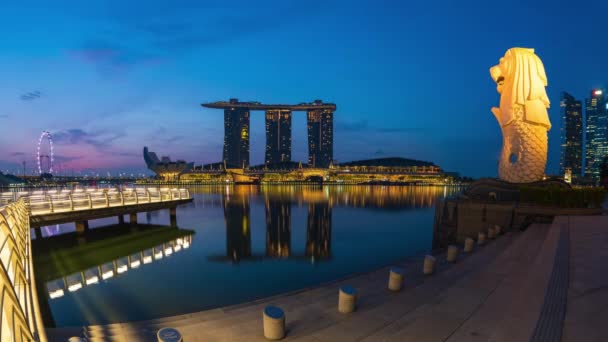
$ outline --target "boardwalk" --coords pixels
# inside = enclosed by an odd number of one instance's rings
[[[175,210],[177,206],[193,201],[188,190],[184,189],[148,187],[141,187],[137,188],[112,188],[100,189],[96,188],[36,191],[30,192],[10,192],[0,193],[0,203],[10,203],[22,197],[25,201],[29,210],[30,226],[35,229],[36,236],[41,236],[39,227],[65,223],[76,222],[77,232],[88,229],[88,220],[96,219],[114,216],[118,217],[120,223],[124,223],[123,215],[129,214],[131,223],[136,223],[137,218],[136,213],[154,211],[164,209],[170,209],[170,223],[174,228],[177,224]]]
[[[421,276],[421,259],[411,259],[398,264],[406,270],[406,286],[400,293],[391,293],[386,290],[388,268],[343,280],[317,288],[300,291],[235,306],[149,321],[74,328],[48,329],[51,340],[60,340],[77,335],[89,337],[91,341],[151,341],[159,327],[170,326],[178,328],[186,341],[263,341],[261,323],[262,309],[269,304],[283,307],[287,318],[287,341],[530,341],[534,336],[563,335],[563,341],[597,341],[608,341],[608,335],[605,323],[608,319],[608,272],[604,262],[608,248],[608,231],[602,228],[608,226],[608,216],[587,217],[557,218],[553,224],[535,224],[523,233],[507,233],[468,256],[461,256],[456,265],[440,262],[438,274],[428,277]],[[337,313],[338,287],[347,283],[358,288],[360,295],[358,310],[350,315]],[[565,283],[569,288],[567,296],[560,299],[546,294],[549,287],[559,284],[564,278],[554,278],[556,265],[566,266],[572,275]],[[568,240],[571,257],[567,259],[559,258],[564,246],[563,233],[569,230]],[[565,324],[558,310],[546,310],[547,305],[552,308],[565,308]]]

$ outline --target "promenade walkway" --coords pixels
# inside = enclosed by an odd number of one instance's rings
[[[76,233],[82,233],[88,229],[88,220],[117,215],[120,223],[124,223],[124,214],[130,214],[130,224],[135,224],[137,220],[137,212],[167,208],[170,212],[171,227],[177,227],[176,214],[176,206],[193,201],[187,189],[147,188],[123,189],[76,189],[59,191],[51,189],[29,192],[0,192],[0,263],[0,337],[0,341],[47,341],[37,294],[31,244],[31,227],[38,238],[42,236],[40,226],[68,222],[76,222]]]
[[[405,287],[401,292],[392,293],[386,289],[389,267],[318,287],[234,306],[148,321],[70,328],[47,329],[50,341],[63,341],[72,336],[85,336],[91,341],[154,341],[157,329],[167,326],[177,328],[184,336],[184,341],[264,341],[262,334],[262,309],[268,305],[276,305],[284,309],[287,321],[287,341],[556,341],[608,341],[608,274],[605,260],[608,255],[608,216],[588,217],[559,217],[551,224],[534,224],[524,232],[508,233],[467,255],[461,255],[455,264],[446,264],[444,256],[438,256],[438,272],[431,276],[422,276],[422,259],[414,258],[399,263],[405,270]],[[338,289],[345,284],[353,285],[360,292],[357,312],[342,315],[337,311]]]

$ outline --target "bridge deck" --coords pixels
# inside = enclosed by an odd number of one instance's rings
[[[156,201],[145,203],[119,205],[115,205],[104,207],[99,207],[91,209],[83,209],[70,211],[68,210],[63,210],[56,212],[39,213],[30,215],[30,224],[32,228],[65,223],[87,220],[97,219],[122,215],[140,212],[145,212],[173,208],[179,205],[194,201],[191,199],[181,199],[165,201]]]
[[[50,225],[108,217],[141,212],[172,208],[193,201],[188,189],[176,189],[152,187],[140,187],[120,189],[116,188],[99,189],[95,188],[87,189],[45,190],[26,192],[12,192],[0,193],[0,203],[8,203],[15,202],[20,198],[24,198],[28,206],[30,217],[30,224],[32,228]]]

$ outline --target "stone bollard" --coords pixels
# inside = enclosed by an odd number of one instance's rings
[[[463,251],[466,253],[468,253],[473,252],[475,240],[469,237],[465,239],[464,247]]]
[[[403,270],[400,268],[391,268],[389,274],[388,289],[392,291],[400,291],[402,287],[403,284],[404,274]]]
[[[426,255],[424,260],[423,271],[424,275],[429,275],[433,273],[434,271],[436,258],[430,255]]]
[[[486,233],[482,232],[479,232],[478,235],[478,245],[484,245],[486,241]]]
[[[502,227],[499,225],[495,225],[495,235],[498,236],[502,233]]]
[[[451,263],[455,262],[457,260],[459,251],[458,247],[455,245],[449,245],[447,251],[446,260]]]
[[[285,337],[285,316],[283,311],[281,308],[273,306],[267,306],[263,311],[263,323],[264,337],[270,340],[279,340]]]
[[[166,328],[161,328],[157,333],[157,341],[160,342],[183,342],[183,339],[180,333],[177,329],[165,327]]]
[[[488,233],[487,237],[490,239],[494,239],[496,237],[496,233],[495,228],[491,226],[491,227],[488,228]]]
[[[355,311],[356,307],[357,293],[356,289],[351,286],[342,286],[339,291],[339,299],[338,308],[339,312],[344,313],[350,313]]]

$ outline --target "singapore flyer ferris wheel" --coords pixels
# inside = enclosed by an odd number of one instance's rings
[[[54,152],[52,138],[51,134],[47,131],[43,131],[40,136],[38,141],[37,148],[37,161],[38,171],[40,175],[45,174],[53,174]]]

